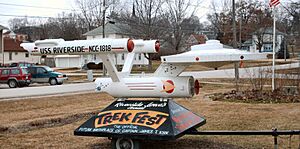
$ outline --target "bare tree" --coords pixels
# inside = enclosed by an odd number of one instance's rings
[[[74,13],[70,13],[68,14],[62,13],[56,18],[49,18],[45,23],[40,25],[40,28],[42,28],[45,35],[44,39],[45,38],[62,38],[66,40],[75,40],[82,39],[82,34],[86,31],[81,23],[80,18],[81,20],[80,16]]]
[[[194,32],[194,29],[187,29],[186,26],[191,23],[189,22],[191,21],[195,21],[195,15],[194,15],[200,2],[199,0],[195,1],[187,0],[174,0],[176,1],[170,0],[166,0],[167,7],[165,11],[165,16],[169,26],[168,28],[169,32],[164,39],[169,44],[171,49],[174,49],[176,53],[180,52],[184,46],[185,41],[190,34]]]
[[[27,26],[30,24],[27,17],[23,17],[25,18],[15,18],[11,19],[8,21],[9,25],[9,28],[14,31],[22,27]]]
[[[90,30],[101,25],[102,25],[103,14],[103,10],[105,13],[109,8],[110,12],[110,13],[114,11],[115,8],[119,1],[119,0],[76,0],[76,4],[77,6],[81,11],[80,15],[81,15],[82,20],[80,21],[85,22],[85,26],[87,27],[87,30]],[[105,1],[105,3],[106,7],[103,7],[103,2]]]
[[[242,41],[246,41],[247,39],[252,38],[252,35],[255,35],[257,38],[255,45],[256,44],[259,50],[260,50],[263,44],[264,40],[264,33],[265,35],[267,29],[272,26],[272,21],[271,12],[268,5],[258,1],[243,1],[239,7],[238,8],[237,14],[238,16],[242,16],[242,21],[241,19],[243,25],[241,30],[242,34]],[[208,14],[208,19],[211,23],[218,35],[217,39],[221,40],[222,43],[227,44],[232,44],[232,36],[233,34],[232,29],[232,25],[231,25],[233,21],[230,14],[232,13],[231,10],[227,9],[221,9],[215,6],[217,4],[212,4],[213,13]],[[227,6],[227,3],[223,4]],[[238,5],[237,2],[236,5]]]
[[[125,10],[121,13],[119,17],[115,17],[116,23],[120,23],[122,25],[118,25],[120,26],[122,30],[128,34],[128,36],[139,39],[162,39],[163,36],[166,32],[164,25],[165,24],[163,19],[162,18],[162,10],[163,0],[134,0],[132,4],[132,10]],[[145,54],[145,56],[148,60],[149,62],[148,69],[152,71],[152,60],[154,56],[155,58],[154,54]]]
[[[115,18],[117,23],[126,24],[127,26],[124,25],[122,29],[124,32],[128,32],[128,34],[135,38],[146,39],[157,39],[161,37],[160,31],[162,31],[161,26],[161,20],[162,22],[161,15],[162,13],[161,6],[164,2],[161,0],[134,0],[132,4],[132,10],[126,10],[120,14],[120,17],[116,18]]]
[[[283,7],[286,11],[288,15],[284,17],[284,21],[281,21],[281,22],[286,24],[285,29],[287,29],[287,33],[292,35],[293,36],[292,39],[299,39],[300,37],[300,6],[300,2],[297,2],[289,1],[289,5],[288,6],[282,5]],[[297,42],[298,44],[296,45],[300,46],[300,40],[298,40]]]
[[[231,29],[231,25],[230,21],[232,22],[230,17],[231,9],[230,4],[230,0],[226,0],[221,2],[215,3],[217,2],[213,1],[212,2],[210,6],[212,12],[207,15],[208,20],[210,23],[211,24],[209,28],[216,33],[217,37],[215,38],[219,40],[223,43],[228,43],[228,39],[225,38],[226,34],[228,34],[228,27],[229,25]]]

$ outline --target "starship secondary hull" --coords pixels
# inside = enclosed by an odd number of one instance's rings
[[[114,97],[121,98],[131,98],[129,97],[138,98],[160,98],[164,97],[168,98],[177,97],[191,97],[195,94],[198,94],[199,90],[199,85],[198,80],[194,81],[193,77],[127,77],[129,78],[124,78],[119,82],[113,82],[111,78],[98,78],[95,80],[96,86],[96,90],[100,92],[106,92]]]

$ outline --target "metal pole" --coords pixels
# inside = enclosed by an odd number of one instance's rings
[[[232,12],[233,10],[232,14],[233,12],[232,17],[233,23],[232,21],[233,25],[233,48],[237,48],[237,44],[236,29],[235,14],[235,0],[232,0]]]
[[[4,57],[5,59],[4,54],[4,44],[3,35],[3,31],[1,28],[0,32],[1,36],[0,34],[1,38],[1,45],[2,59],[2,64],[4,67],[4,61],[5,63]]]
[[[283,46],[284,50],[284,58],[286,62],[286,55],[287,57],[286,53],[287,55],[286,51],[287,53],[286,44],[286,39],[285,37],[283,41],[284,43],[284,48]]]
[[[298,91],[300,94],[300,54],[298,54],[298,80],[297,78],[298,84],[297,83],[298,86]],[[299,136],[299,142],[300,140],[300,134]],[[299,144],[299,149],[300,147],[300,142]]]
[[[275,5],[273,8],[273,19],[274,17],[273,22],[273,53],[272,68],[272,91],[276,90],[275,89],[275,48],[276,36],[276,32],[275,34],[276,30],[276,20],[275,16],[276,18],[275,13],[276,15],[275,10]]]
[[[103,28],[102,33],[103,36],[101,37],[105,38],[105,0],[103,0],[103,12],[102,25],[102,30]]]
[[[274,136],[274,149],[278,149],[278,141],[277,136]]]
[[[240,43],[239,48],[241,48],[242,44],[242,38],[241,40],[242,32],[241,34],[242,30],[242,13],[240,13],[240,17],[239,28],[239,45]],[[241,6],[242,0],[240,0],[239,2],[239,6],[241,9]]]
[[[105,9],[106,11],[105,4],[105,0],[103,0],[103,11],[102,26],[102,34],[104,36],[102,36],[104,40],[105,36]],[[107,75],[107,71],[105,66],[103,62],[102,61],[103,67],[103,76],[106,76]]]
[[[233,15],[232,13],[233,27],[233,48],[235,48],[236,50],[237,46],[237,43],[236,30],[235,14],[235,0],[232,0],[232,11]],[[234,63],[235,77],[236,91],[239,91],[238,83],[239,81],[239,72],[238,63],[236,62]]]

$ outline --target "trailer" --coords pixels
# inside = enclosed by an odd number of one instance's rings
[[[108,137],[111,141],[111,145],[113,149],[138,149],[141,140],[174,140],[185,135],[248,135],[246,136],[255,135],[269,135],[274,137],[274,148],[278,149],[278,144],[277,140],[279,135],[300,135],[300,130],[279,130],[275,129],[271,130],[252,130],[230,131],[226,130],[212,131],[197,131],[198,128],[206,123],[206,119],[188,110],[171,99],[151,100],[137,100],[117,100],[89,119],[74,131],[74,135],[81,136]]]

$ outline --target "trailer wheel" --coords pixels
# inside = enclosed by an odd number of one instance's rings
[[[113,138],[111,142],[112,148],[113,149],[139,149],[139,142],[136,140],[131,139],[127,138]]]

